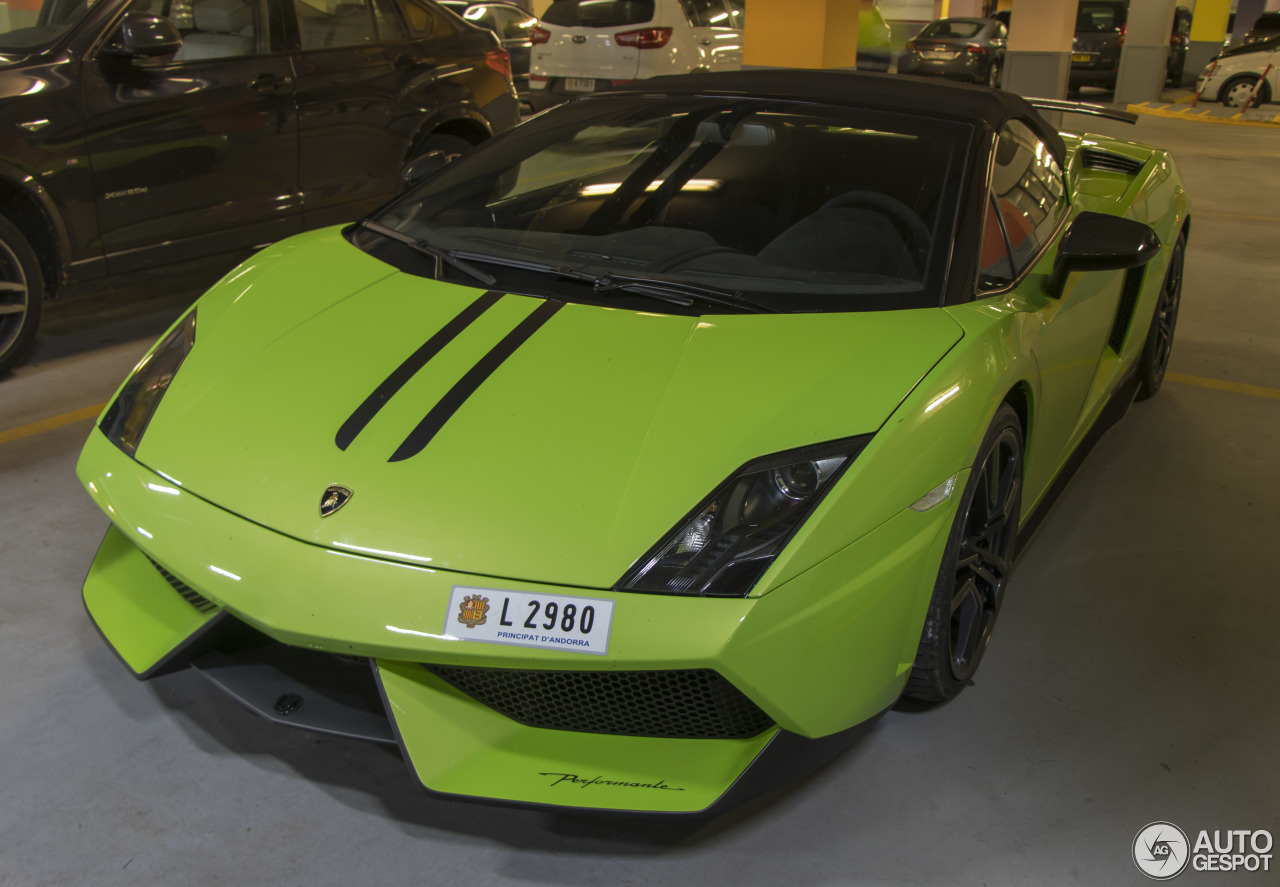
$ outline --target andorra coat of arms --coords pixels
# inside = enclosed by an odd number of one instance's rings
[[[457,620],[470,629],[485,623],[490,606],[487,597],[476,595],[469,595],[464,598],[460,606],[460,610]]]

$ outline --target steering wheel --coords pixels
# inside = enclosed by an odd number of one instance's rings
[[[932,237],[931,231],[921,218],[907,205],[894,197],[878,192],[859,190],[839,194],[826,201],[818,210],[838,208],[865,208],[878,213],[889,219],[901,233],[905,234],[918,271],[923,274],[927,253]]]

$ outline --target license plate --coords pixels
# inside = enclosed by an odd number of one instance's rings
[[[566,595],[539,594],[461,586],[452,589],[443,635],[449,639],[540,648],[603,655],[607,653],[614,601]]]
[[[952,60],[957,57],[958,53],[956,52],[926,50],[920,53],[924,58],[934,60]]]
[[[1071,59],[1072,62],[1088,62],[1092,60],[1092,55],[1088,53],[1073,53]]]
[[[574,78],[567,78],[565,82],[565,87],[566,91],[581,92],[594,92],[596,84],[594,79]]]

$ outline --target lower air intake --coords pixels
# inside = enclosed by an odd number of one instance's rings
[[[721,675],[712,669],[629,671],[556,671],[423,665],[430,672],[481,703],[518,722],[535,727],[568,731],[649,737],[734,739],[756,736],[772,725],[771,718]]]
[[[206,613],[217,609],[217,604],[204,597],[184,583],[155,561],[148,558],[155,568],[183,599],[199,612]]]

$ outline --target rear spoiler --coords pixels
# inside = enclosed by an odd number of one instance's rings
[[[1033,107],[1040,111],[1075,113],[1102,117],[1132,124],[1137,123],[1138,115],[1130,112],[1112,108],[1103,105],[1054,99],[1034,98],[1027,98],[1026,101]]]

